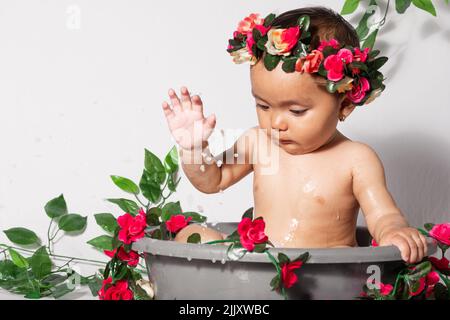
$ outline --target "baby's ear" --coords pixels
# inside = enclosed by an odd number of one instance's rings
[[[340,101],[340,110],[339,114],[345,117],[348,117],[352,112],[355,109],[356,105],[355,105],[344,95],[339,99]]]

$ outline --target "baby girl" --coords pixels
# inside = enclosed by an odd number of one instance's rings
[[[255,13],[240,22],[228,49],[236,63],[250,62],[251,93],[255,97],[258,126],[245,131],[228,151],[222,153],[223,165],[210,155],[207,141],[215,127],[216,120],[213,114],[205,118],[203,103],[198,95],[191,96],[187,88],[182,86],[180,97],[170,88],[169,93],[171,104],[163,102],[162,106],[169,128],[179,147],[182,168],[193,186],[203,193],[216,193],[229,187],[253,171],[254,218],[262,216],[266,224],[265,233],[276,247],[349,247],[357,245],[355,235],[358,210],[362,210],[370,233],[380,246],[393,245],[398,247],[404,260],[409,263],[419,262],[426,254],[426,240],[415,228],[410,227],[387,189],[383,165],[374,150],[366,144],[350,140],[337,129],[337,123],[348,118],[356,106],[367,104],[384,89],[382,74],[377,69],[373,60],[376,54],[359,48],[359,40],[354,28],[337,13],[322,7],[293,9],[278,16],[269,15],[264,19]],[[199,233],[203,242],[222,239],[225,235],[194,223],[179,232],[175,240],[185,242],[191,233]]]

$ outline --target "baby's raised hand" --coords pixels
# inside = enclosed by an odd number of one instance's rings
[[[163,110],[171,133],[178,144],[182,149],[191,150],[198,148],[202,148],[203,142],[205,142],[211,134],[216,124],[216,119],[214,114],[210,115],[206,119],[203,114],[203,104],[199,96],[195,94],[192,98],[186,87],[181,87],[181,102],[173,89],[169,89],[169,95],[172,105],[171,107],[165,100],[162,104]]]
[[[427,252],[427,245],[425,237],[420,233],[417,229],[409,227],[403,227],[401,228],[397,228],[390,230],[383,234],[379,244],[381,246],[393,245],[399,248],[401,252],[402,258],[405,262],[410,263],[415,263],[419,262],[426,256]]]

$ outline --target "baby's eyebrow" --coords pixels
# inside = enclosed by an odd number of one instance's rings
[[[281,106],[298,105],[300,101],[294,100],[286,100],[281,102],[280,103]],[[264,102],[269,104],[266,100],[260,97],[252,91],[252,95],[256,98],[261,100]],[[311,100],[309,99],[304,99],[303,101],[307,104],[311,103]],[[302,103],[300,103],[300,104],[304,104]]]

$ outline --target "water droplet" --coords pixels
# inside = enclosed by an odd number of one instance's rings
[[[219,159],[216,163],[217,166],[220,167],[222,166],[222,161],[220,160]]]
[[[239,156],[238,153],[234,153],[234,157],[237,158]]]
[[[213,227],[217,225],[219,223],[216,221],[212,222],[211,224]]]
[[[187,261],[191,261],[192,259],[189,255],[187,258]]]
[[[225,258],[224,260],[223,258],[221,261],[222,264],[225,264],[226,262]]]
[[[205,167],[202,163],[202,165],[200,165],[200,170],[201,172],[205,172]]]
[[[219,193],[223,193],[225,192],[221,189],[220,188]]]
[[[235,261],[241,259],[246,253],[246,249],[244,248],[234,248],[230,250],[229,250],[227,255],[229,260]]]
[[[338,220],[340,220],[340,215],[338,214],[336,218]]]
[[[216,263],[216,259],[214,258],[210,261],[212,261],[212,263]]]

